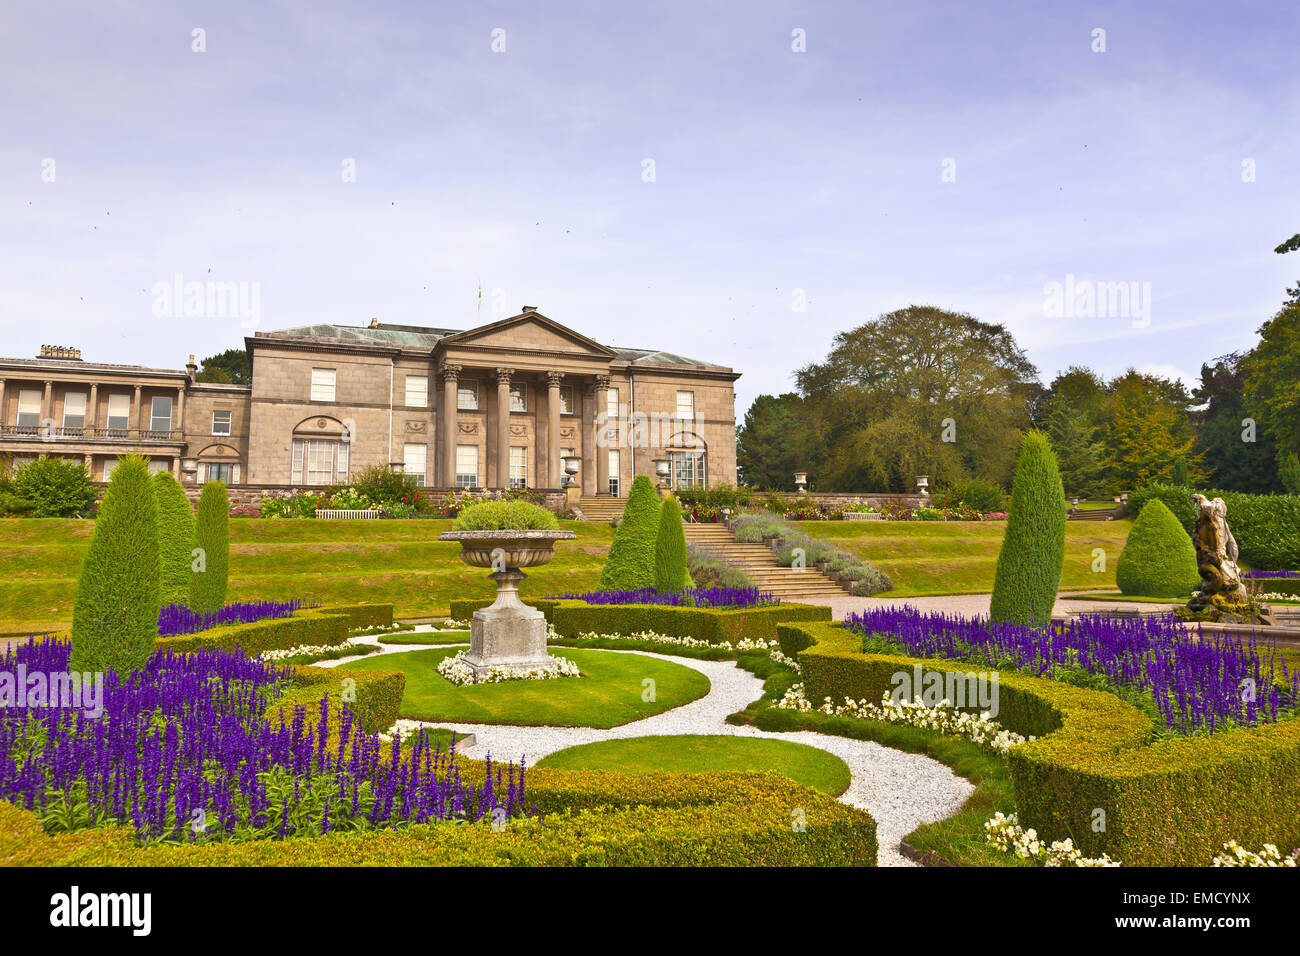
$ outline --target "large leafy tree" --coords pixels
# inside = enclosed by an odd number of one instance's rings
[[[1278,482],[1276,445],[1271,434],[1246,404],[1244,358],[1241,353],[1230,353],[1201,366],[1201,384],[1192,392],[1192,403],[1204,408],[1194,415],[1197,431],[1195,449],[1204,461],[1209,481],[1214,487],[1250,493],[1268,493],[1276,490]],[[1256,423],[1252,428],[1248,419]]]
[[[1103,494],[1104,448],[1101,442],[1096,440],[1099,429],[1091,423],[1088,416],[1063,395],[1054,398],[1046,422],[1046,433],[1057,458],[1060,475],[1067,495],[1089,498]]]
[[[779,396],[759,395],[748,410],[737,436],[737,459],[746,486],[763,490],[793,490],[795,471],[817,471],[820,455],[813,416],[800,395],[793,393],[786,393]]]
[[[1258,330],[1261,338],[1257,346],[1242,362],[1245,373],[1245,392],[1247,405],[1258,412],[1262,426],[1276,442],[1278,452],[1283,455],[1300,451],[1300,302],[1284,308]]]
[[[1191,399],[1181,382],[1130,370],[1111,383],[1110,418],[1104,440],[1112,490],[1129,491],[1141,485],[1171,479],[1180,460],[1186,464],[1188,477],[1197,483],[1205,477],[1201,456],[1193,450],[1194,439],[1187,410]]]
[[[1300,232],[1289,239],[1277,246],[1274,251],[1279,254],[1284,254],[1295,251],[1300,250]],[[1287,290],[1288,298],[1283,306],[1300,306],[1300,280],[1294,286]]]
[[[913,306],[884,315],[837,336],[827,360],[801,368],[795,377],[827,446],[819,486],[843,491],[911,490],[916,474],[930,474],[938,484],[950,484],[971,475],[1005,484],[1013,469],[1019,434],[1029,423],[1029,401],[1037,386],[1037,373],[1006,327],[930,306]]]
[[[197,382],[221,384],[252,385],[251,361],[246,350],[236,348],[225,351],[203,359],[201,368],[194,377]]]

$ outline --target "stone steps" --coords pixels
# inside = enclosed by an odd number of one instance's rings
[[[844,597],[847,592],[840,584],[813,568],[795,569],[778,565],[772,550],[762,543],[736,542],[724,524],[688,524],[684,526],[688,543],[716,556],[729,566],[741,568],[760,589],[782,599],[795,601],[810,598]]]

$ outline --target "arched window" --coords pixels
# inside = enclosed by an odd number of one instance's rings
[[[331,417],[317,416],[302,421],[293,429],[291,467],[291,485],[342,485],[348,482],[351,432],[344,423]]]
[[[707,483],[707,443],[698,435],[692,431],[681,431],[671,436],[666,451],[670,464],[670,485],[674,490],[695,487],[705,487]]]

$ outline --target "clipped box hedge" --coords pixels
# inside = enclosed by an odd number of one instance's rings
[[[1300,579],[1294,578],[1252,578],[1245,581],[1249,586],[1257,586],[1262,592],[1286,595],[1291,599],[1300,599]]]
[[[308,718],[314,717],[322,697],[330,697],[329,710],[332,742],[336,743],[337,720],[344,706],[348,707],[367,732],[387,731],[396,721],[406,682],[405,674],[398,671],[368,670],[341,670],[303,665],[295,669],[292,685],[268,708],[267,714],[273,720],[280,716],[286,724],[292,721],[294,709],[300,705],[306,708]]]
[[[666,774],[634,775],[549,769],[529,771],[527,786],[541,813],[537,818],[511,821],[500,833],[485,825],[421,824],[401,830],[330,834],[323,837],[186,846],[136,846],[130,828],[114,827],[47,836],[34,814],[0,801],[0,866],[350,866],[373,865],[412,866],[560,866],[581,865],[684,866],[874,866],[877,853],[876,826],[871,816],[776,774]],[[466,762],[466,774],[481,773],[481,765]],[[801,815],[804,829],[793,826]]]
[[[393,619],[393,604],[359,604],[334,606],[299,610],[291,617],[214,628],[193,634],[156,638],[155,649],[185,652],[214,647],[229,651],[238,648],[252,657],[266,650],[284,649],[300,646],[327,646],[343,644],[351,630],[381,626],[391,626]]]
[[[542,611],[561,637],[572,638],[584,633],[632,634],[648,631],[675,637],[690,637],[716,644],[724,641],[734,643],[742,639],[771,641],[777,639],[777,628],[781,623],[831,621],[830,607],[792,603],[745,609],[716,609],[659,605],[596,605],[576,600],[530,599],[524,602]],[[451,617],[457,620],[469,620],[474,611],[492,604],[492,601],[452,601]]]
[[[1021,823],[1048,840],[1072,838],[1087,856],[1109,854],[1127,865],[1206,866],[1229,839],[1250,847],[1272,842],[1285,852],[1300,845],[1300,720],[1227,731],[1208,736],[1153,739],[1154,727],[1149,718],[1114,695],[1013,673],[999,674],[999,723],[1015,732],[1040,738],[1010,750],[1008,757]],[[878,701],[896,673],[921,665],[924,671],[966,672],[980,667],[963,662],[863,653],[859,636],[835,624],[781,625],[780,640],[784,653],[799,655],[807,697],[817,705],[828,695],[838,704],[846,697]],[[1104,829],[1095,829],[1099,810],[1104,811]]]

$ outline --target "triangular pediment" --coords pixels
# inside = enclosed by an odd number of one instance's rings
[[[563,353],[608,359],[616,356],[613,350],[535,311],[530,311],[486,325],[447,336],[440,341],[439,346],[445,348],[464,346]]]

